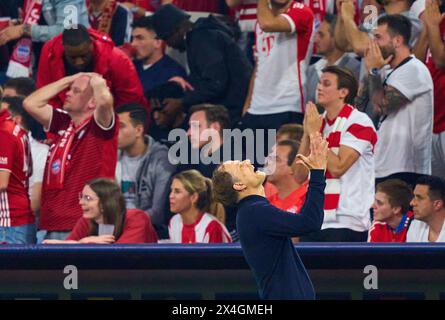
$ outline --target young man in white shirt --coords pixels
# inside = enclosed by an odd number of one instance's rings
[[[409,43],[411,31],[411,23],[404,15],[387,15],[378,19],[378,25],[374,32],[375,40],[370,42],[364,60],[368,71],[369,95],[373,105],[374,113],[380,116],[378,128],[378,140],[375,151],[376,159],[376,184],[388,179],[400,179],[413,186],[418,178],[422,175],[431,173],[431,155],[433,112],[433,84],[431,76],[426,66],[411,54]]]
[[[323,69],[317,89],[319,105],[323,107],[326,112],[321,116],[318,112],[316,106],[310,101],[307,105],[304,126],[304,133],[299,151],[303,155],[309,154],[309,136],[316,132],[320,132],[327,137],[329,144],[328,162],[326,174],[327,186],[325,190],[324,213],[324,219],[322,230],[311,235],[302,237],[301,241],[318,241],[335,242],[339,241],[356,242],[363,242],[367,240],[367,231],[371,225],[369,210],[374,199],[374,148],[377,138],[374,126],[368,116],[354,108],[352,104],[356,95],[358,86],[357,81],[350,70],[336,66],[330,66]],[[301,182],[307,172],[301,165],[294,169],[298,179]]]
[[[441,178],[433,176],[420,177],[414,190],[414,197],[411,203],[414,213],[414,220],[411,225],[407,235],[407,242],[445,242],[445,180]]]
[[[304,87],[306,80],[306,71],[312,51],[314,20],[313,12],[304,5],[293,0],[270,0],[270,8],[267,0],[259,0],[257,9],[258,22],[256,26],[256,50],[257,64],[251,79],[249,90],[243,109],[243,117],[240,124],[240,128],[261,129],[278,129],[281,125],[293,122],[302,123],[304,110]]]

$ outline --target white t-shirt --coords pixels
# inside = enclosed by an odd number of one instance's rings
[[[425,223],[421,221],[417,220],[413,220],[408,231],[407,236],[407,242],[429,242],[428,238],[429,234],[429,226]],[[440,233],[438,238],[437,238],[436,242],[445,242],[445,222],[444,222]]]
[[[32,137],[30,132],[28,135],[30,144],[32,160],[32,174],[29,180],[29,193],[30,197],[32,188],[35,183],[41,183],[43,180],[44,171],[48,154],[49,146],[39,142]]]
[[[273,114],[292,111],[303,113],[304,109],[304,98],[303,94],[306,80],[306,70],[312,53],[314,29],[313,14],[309,8],[300,3],[294,3],[283,16],[287,19],[292,29],[291,33],[279,32],[263,32],[257,22],[256,29],[256,39],[257,69],[249,113],[258,115]]]
[[[374,200],[374,161],[373,144],[377,138],[374,126],[370,118],[364,113],[354,109],[344,125],[340,139],[340,146],[344,145],[353,149],[360,153],[360,156],[354,164],[340,177],[340,195],[338,207],[336,211],[336,221],[325,221],[322,226],[322,229],[333,228],[347,228],[359,232],[367,231],[371,225],[369,210]],[[327,137],[332,130],[336,119],[332,119],[332,121],[327,122],[322,133]]]
[[[375,152],[376,177],[381,178],[396,173],[406,172],[410,173],[431,174],[431,157],[433,114],[433,83],[430,73],[425,65],[413,56],[412,59],[394,71],[387,80],[387,85],[396,88],[409,100],[408,104],[397,111],[387,116],[378,130],[378,140]],[[390,72],[386,69],[381,71],[383,78]]]
[[[122,160],[117,164],[121,166],[122,179],[121,180],[121,189],[125,199],[127,208],[136,208],[136,192],[137,194],[136,185],[136,176],[137,172],[142,160],[142,156],[132,157],[126,155],[122,155]]]

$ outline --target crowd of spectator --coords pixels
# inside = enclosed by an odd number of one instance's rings
[[[57,243],[237,243],[236,205],[216,202],[211,177],[224,161],[248,159],[268,176],[263,186],[267,202],[281,210],[298,215],[304,205],[310,177],[308,169],[296,159],[310,155],[310,136],[319,132],[326,137],[329,145],[322,230],[292,240],[296,242],[445,242],[445,39],[444,0],[313,0],[127,0],[1,0],[0,13],[0,243],[12,244]]]

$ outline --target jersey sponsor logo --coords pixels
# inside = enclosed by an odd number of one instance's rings
[[[269,56],[270,52],[272,49],[274,45],[275,41],[275,35],[267,35],[262,38],[261,49],[262,52],[266,53],[266,56]],[[261,30],[261,34],[264,34],[263,30],[262,32]]]
[[[0,157],[0,165],[7,165],[8,163],[8,158],[6,157]]]
[[[58,174],[60,172],[61,168],[61,162],[58,158],[58,160],[54,161],[51,166],[51,170],[52,174]]]

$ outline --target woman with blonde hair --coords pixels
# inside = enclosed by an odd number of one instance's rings
[[[169,231],[170,241],[174,243],[224,243],[231,242],[231,238],[224,224],[224,209],[221,204],[213,201],[212,196],[212,182],[196,170],[186,170],[174,176],[171,186],[171,190],[169,198],[171,211],[176,214],[171,219],[169,225]]]

